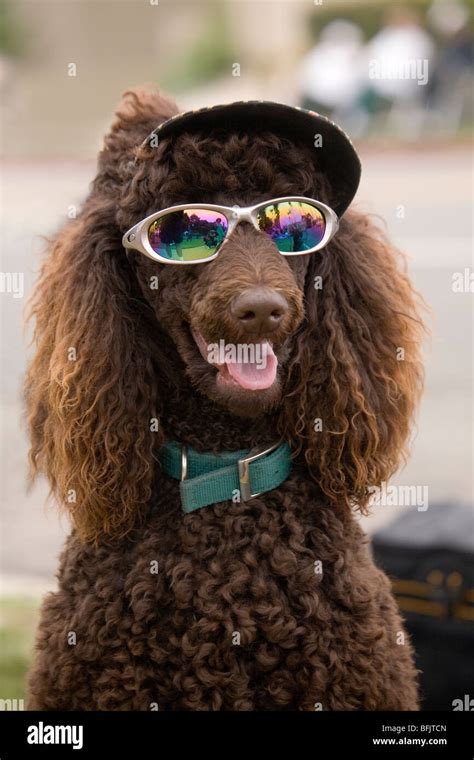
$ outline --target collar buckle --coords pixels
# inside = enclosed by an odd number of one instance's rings
[[[271,453],[279,447],[281,443],[281,440],[273,445],[263,450],[259,450],[257,447],[251,450],[247,456],[237,461],[238,469],[240,492],[241,499],[245,502],[261,494],[263,492],[258,492],[252,493],[250,479],[250,463],[259,459]]]

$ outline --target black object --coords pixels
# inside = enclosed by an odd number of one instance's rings
[[[227,131],[250,130],[266,130],[288,137],[294,141],[302,142],[314,149],[314,165],[325,173],[336,196],[336,201],[333,205],[334,210],[340,218],[350,204],[357,190],[361,174],[361,163],[358,155],[349,138],[342,129],[328,118],[313,111],[269,101],[239,101],[232,103],[207,107],[178,114],[163,122],[147,137],[143,144],[153,144],[153,137],[159,141],[162,137],[174,136],[186,131],[194,132],[215,129],[222,129]]]
[[[411,510],[377,533],[373,539],[373,551],[376,562],[391,578],[395,596],[416,650],[416,663],[421,672],[422,710],[474,710],[474,514],[472,508],[463,504],[431,504],[426,512]]]

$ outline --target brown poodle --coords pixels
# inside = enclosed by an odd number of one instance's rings
[[[352,512],[367,509],[371,487],[388,479],[402,460],[422,382],[419,347],[421,329],[416,294],[398,266],[398,256],[366,215],[350,211],[341,218],[339,230],[325,249],[306,256],[281,256],[267,233],[240,222],[215,260],[194,266],[165,266],[122,246],[122,234],[149,214],[185,202],[248,206],[264,200],[295,194],[337,205],[337,193],[323,171],[318,171],[309,146],[268,130],[210,130],[164,138],[152,147],[143,140],[161,122],[178,112],[175,104],[155,92],[140,88],[126,94],[99,158],[98,173],[80,215],[55,236],[34,297],[37,353],[28,371],[26,387],[34,470],[47,473],[55,498],[69,510],[74,527],[60,559],[59,589],[44,600],[29,687],[29,708],[51,710],[416,710],[417,689],[412,650],[384,574],[372,562],[367,540]],[[281,438],[289,443],[293,458],[292,474],[277,487],[247,501],[230,499],[182,515],[179,481],[164,472],[158,457],[165,441],[174,440],[201,453],[260,449]],[[195,335],[236,344],[249,334],[242,318],[231,310],[236,297],[256,287],[280,294],[284,303],[270,329],[279,370],[270,387],[251,391],[222,376],[221,369],[205,361]],[[254,332],[267,339],[265,319]]]

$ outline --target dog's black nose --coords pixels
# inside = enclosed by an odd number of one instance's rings
[[[244,291],[233,300],[230,307],[230,311],[232,315],[246,332],[256,335],[268,334],[277,328],[288,309],[288,303],[285,297],[273,289],[261,287],[255,287]]]

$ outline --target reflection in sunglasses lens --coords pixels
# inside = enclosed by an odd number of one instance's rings
[[[224,239],[227,232],[228,224],[227,220],[222,213],[205,209],[189,209],[172,212],[152,222],[148,230],[148,238],[153,251],[162,257],[170,260],[187,262],[207,259],[215,253]]]
[[[308,203],[297,201],[286,201],[270,205],[260,210],[257,215],[260,229],[268,234],[282,253],[292,253],[303,252],[313,248],[319,244],[324,237],[326,226],[325,217],[321,211]]]

